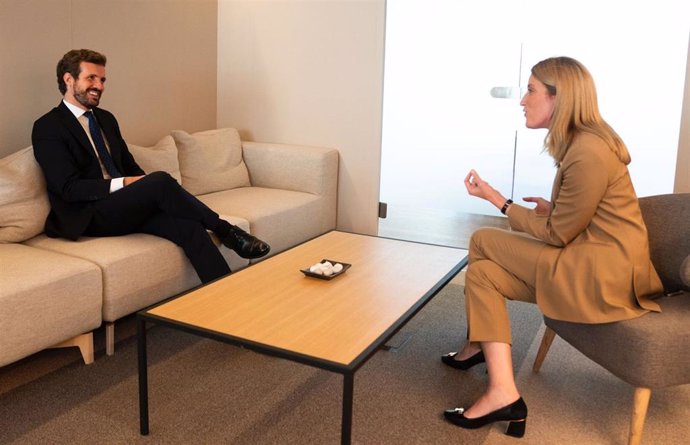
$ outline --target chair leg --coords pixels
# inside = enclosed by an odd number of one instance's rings
[[[83,359],[85,364],[90,366],[94,361],[93,331],[73,337],[51,347],[54,348],[79,347]]]
[[[538,352],[533,365],[533,372],[538,373],[546,356],[556,334],[552,329],[546,326]]]
[[[114,353],[115,339],[114,326],[114,322],[105,322],[105,332],[106,340],[105,338],[106,346],[106,355],[111,357]]]
[[[639,445],[642,438],[643,429],[651,393],[651,388],[637,387],[636,386],[634,394],[633,409],[628,442],[629,445]]]

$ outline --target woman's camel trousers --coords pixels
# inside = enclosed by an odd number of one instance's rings
[[[470,342],[499,342],[511,344],[511,336],[510,323],[505,299],[536,303],[534,284],[536,280],[536,265],[538,257],[546,244],[526,234],[493,228],[483,228],[474,232],[470,240],[469,257],[469,264],[465,280],[465,300],[468,325],[468,338]]]

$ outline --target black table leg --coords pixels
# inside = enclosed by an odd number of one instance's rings
[[[138,357],[139,387],[139,403],[140,425],[140,435],[148,435],[149,431],[148,404],[147,360],[146,333],[146,322],[144,318],[138,316],[137,322]]]
[[[341,443],[344,445],[349,445],[351,442],[352,418],[353,400],[354,373],[344,373],[343,398],[342,403],[343,405],[342,410]]]

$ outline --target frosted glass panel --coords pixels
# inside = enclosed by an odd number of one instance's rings
[[[402,203],[418,208],[441,209],[460,209],[467,212],[491,212],[491,205],[467,196],[462,180],[470,168],[475,168],[501,189],[510,189],[512,181],[512,165],[516,123],[522,118],[515,99],[492,99],[490,89],[498,85],[517,85],[520,67],[520,42],[512,36],[519,24],[514,20],[519,5],[513,1],[472,2],[453,0],[449,1],[392,1],[387,3],[381,199],[391,205]]]
[[[555,170],[552,160],[542,149],[545,130],[526,130],[518,98],[496,99],[489,94],[493,87],[525,87],[531,66],[545,58],[562,54],[577,58],[590,69],[597,85],[602,114],[627,143],[633,159],[630,169],[639,196],[671,192],[673,188],[690,28],[690,1],[660,0],[651,1],[593,0],[564,1],[542,0],[506,1],[426,0],[397,0],[387,2],[386,43],[383,120],[381,200],[392,206],[401,205],[451,214],[459,212],[500,215],[499,211],[486,202],[467,196],[462,180],[470,168],[474,168],[497,189],[519,202],[524,195],[549,197]]]

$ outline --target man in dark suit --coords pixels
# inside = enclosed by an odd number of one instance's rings
[[[202,282],[206,283],[232,272],[209,236],[207,230],[214,231],[222,243],[245,258],[258,258],[267,254],[271,248],[266,243],[219,218],[217,214],[181,187],[171,176],[164,172],[145,173],[137,164],[121,135],[117,121],[111,113],[98,107],[104,89],[106,57],[94,51],[82,49],[67,52],[57,65],[57,78],[59,89],[63,96],[61,103],[34,123],[32,138],[35,157],[42,169],[46,180],[51,209],[45,224],[45,233],[51,237],[62,237],[75,240],[82,236],[114,236],[137,232],[153,234],[173,241],[184,250]]]

